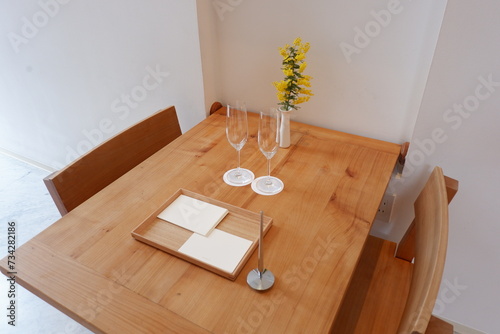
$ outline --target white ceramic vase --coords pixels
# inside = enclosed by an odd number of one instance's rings
[[[278,108],[281,114],[280,133],[280,141],[279,146],[282,148],[288,148],[290,145],[290,117],[292,110],[293,109],[283,110],[282,108]]]

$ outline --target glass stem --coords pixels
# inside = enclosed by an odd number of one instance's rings
[[[271,178],[270,171],[271,173],[271,159],[269,158],[267,159],[268,163],[268,177],[266,183],[267,185],[268,183],[268,185],[272,183]]]
[[[237,175],[240,175],[241,174],[240,169],[240,151],[242,150],[237,150],[238,154],[238,160],[237,171]]]

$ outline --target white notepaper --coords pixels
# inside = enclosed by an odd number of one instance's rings
[[[180,247],[178,251],[200,261],[218,268],[226,272],[231,273],[234,271],[245,254],[251,246],[251,241],[217,229],[215,229],[207,236],[202,236],[195,233]]]
[[[208,235],[228,213],[227,209],[184,195],[180,195],[163,211],[157,216],[159,218],[181,227],[202,235]]]

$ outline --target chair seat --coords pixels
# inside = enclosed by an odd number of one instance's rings
[[[387,334],[396,333],[403,314],[410,287],[413,268],[413,263],[395,257],[396,243],[381,239],[370,235],[367,240],[361,257],[331,331],[332,334]],[[432,317],[425,334],[453,334],[453,326],[440,319]]]
[[[447,247],[449,219],[448,214],[448,204],[458,190],[458,181],[445,176],[441,168],[436,165],[414,203],[415,217],[400,245],[404,251],[396,253],[396,243],[371,236],[368,237],[347,291],[332,326],[331,333],[344,334],[358,333],[363,334],[420,334],[453,333],[453,327],[442,320],[433,317],[431,312],[434,307],[443,273]],[[396,255],[404,254],[402,258]]]
[[[372,333],[377,334],[385,334],[396,333],[402,316],[409,291],[413,266],[410,262],[393,257],[397,247],[395,243],[372,236],[369,236],[345,297],[332,329],[331,334],[349,334],[353,333],[366,334]]]

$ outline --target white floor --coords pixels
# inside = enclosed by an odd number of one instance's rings
[[[17,243],[18,247],[60,218],[60,215],[54,204],[43,183],[43,178],[50,173],[0,153],[0,257],[3,258],[7,253],[7,231],[9,221],[16,221]],[[30,292],[16,284],[16,316],[15,327],[8,325],[7,310],[10,300],[7,295],[10,288],[5,276],[0,275],[0,333],[39,334],[62,334],[91,333],[91,332]]]

